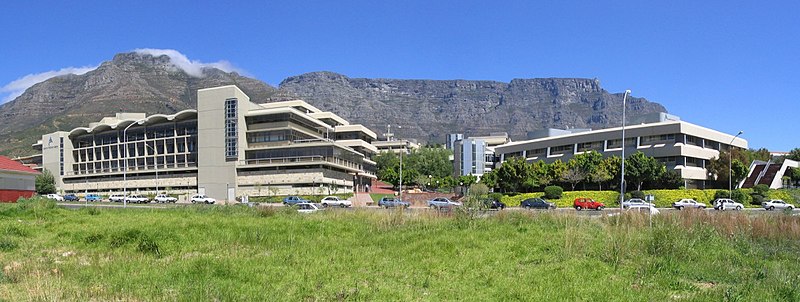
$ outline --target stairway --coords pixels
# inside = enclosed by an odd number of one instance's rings
[[[758,179],[762,176],[762,172],[766,166],[766,164],[757,164],[757,165],[753,167],[753,170],[742,185],[741,188],[752,188],[756,183]]]
[[[758,180],[758,184],[760,184],[771,185],[774,179],[778,172],[781,168],[781,165],[773,164],[768,166],[765,172],[762,177]]]

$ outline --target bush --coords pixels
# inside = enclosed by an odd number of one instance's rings
[[[633,198],[644,199],[645,197],[645,193],[641,191],[633,191],[629,193],[632,199]]]
[[[763,196],[767,196],[767,192],[769,191],[769,186],[768,186],[764,184],[760,184],[753,187],[753,189],[754,193]]]
[[[751,196],[751,204],[754,205],[760,205],[764,202],[765,196],[755,193],[752,193]]]
[[[547,199],[560,199],[562,195],[564,189],[559,186],[548,186],[544,188],[544,198]]]
[[[745,204],[749,203],[752,201],[752,197],[743,190],[739,189],[735,189],[737,190],[733,190],[731,195],[734,200],[740,203]]]
[[[492,200],[498,201],[502,200],[503,196],[503,194],[501,193],[490,193],[489,195],[488,193],[488,198]]]
[[[613,191],[570,191],[562,193],[562,197],[559,199],[549,199],[548,201],[556,203],[557,206],[561,208],[571,208],[573,204],[574,199],[581,197],[591,198],[600,202],[606,203],[606,205],[615,204],[619,205],[619,192]],[[500,200],[508,206],[513,207],[518,206],[525,199],[537,197],[544,198],[543,193],[539,192],[540,193],[529,193],[509,195],[504,195]]]
[[[732,197],[732,193],[726,190],[719,190],[715,193],[714,198],[715,199],[726,198],[730,198]]]

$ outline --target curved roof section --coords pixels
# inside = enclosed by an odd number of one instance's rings
[[[102,122],[95,124],[90,127],[80,127],[72,129],[69,133],[69,137],[74,136],[111,130],[122,129],[134,123],[138,122],[142,125],[151,125],[171,121],[176,121],[194,118],[197,118],[197,110],[193,109],[187,109],[171,115],[160,114],[156,114],[140,119],[126,119],[118,120],[114,123]]]

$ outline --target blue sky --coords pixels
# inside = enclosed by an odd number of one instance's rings
[[[0,52],[0,99],[7,95],[11,83],[28,75],[69,68],[92,67],[112,58],[114,54],[140,48],[176,49],[192,60],[207,62],[227,61],[248,74],[276,86],[285,77],[313,71],[328,70],[354,77],[372,77],[422,79],[464,79],[509,81],[514,78],[555,77],[599,78],[603,87],[613,93],[631,89],[634,95],[658,102],[686,121],[733,134],[742,129],[752,148],[765,147],[776,152],[800,147],[796,124],[800,86],[800,1],[664,1],[652,4],[647,1],[329,1],[249,1],[238,3],[223,1],[127,1],[35,1],[4,1],[0,6],[0,22],[5,40]]]

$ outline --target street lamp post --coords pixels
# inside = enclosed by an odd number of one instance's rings
[[[128,159],[129,155],[128,140],[126,133],[129,128],[134,125],[144,123],[147,119],[140,119],[128,125],[123,131],[124,142],[125,152],[125,157],[123,175],[123,207],[127,207],[127,181]]]
[[[732,180],[733,176],[732,165],[732,154],[733,148],[732,144],[735,139],[742,134],[743,134],[743,131],[739,131],[737,135],[733,137],[728,147],[729,159],[729,198],[733,199],[732,198]]]
[[[623,96],[623,101],[622,130],[621,153],[621,172],[620,195],[620,210],[623,211],[623,206],[625,190],[625,182],[624,178],[625,174],[625,124],[626,102],[626,98],[631,92],[631,90],[626,90]]]

